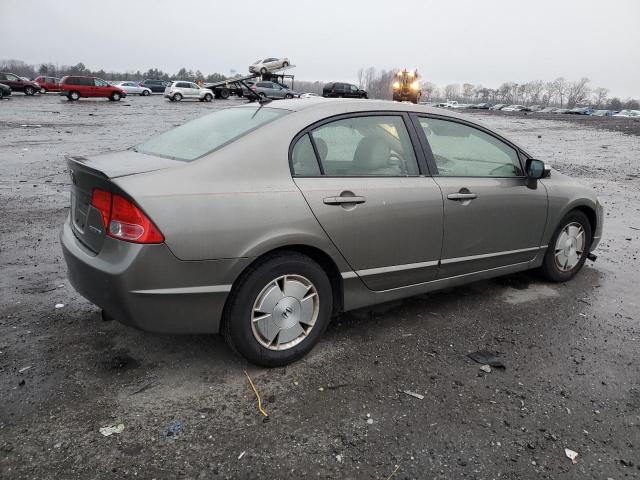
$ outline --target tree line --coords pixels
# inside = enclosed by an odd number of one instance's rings
[[[215,82],[225,80],[229,77],[219,73],[214,73],[205,75],[199,70],[194,70],[183,67],[177,72],[173,74],[168,73],[156,68],[151,68],[144,72],[139,70],[126,72],[107,72],[103,69],[97,70],[92,70],[88,68],[81,62],[75,65],[59,65],[50,63],[46,63],[35,65],[28,64],[19,60],[0,60],[0,70],[13,73],[17,75],[33,79],[39,76],[50,76],[60,78],[66,75],[74,75],[93,76],[101,78],[105,80],[140,80],[149,79],[172,80],[184,80],[210,82]]]
[[[535,80],[519,84],[515,82],[504,82],[497,88],[489,88],[478,84],[466,83],[456,83],[439,86],[422,78],[422,101],[454,100],[467,103],[478,102],[554,106],[570,108],[584,105],[615,110],[640,108],[638,100],[629,98],[624,100],[617,97],[610,97],[608,89],[603,87],[591,88],[590,81],[587,77],[572,81],[559,77],[551,81]],[[373,67],[359,69],[357,75],[359,87],[368,91],[370,98],[392,99],[392,84],[397,70],[377,70]]]

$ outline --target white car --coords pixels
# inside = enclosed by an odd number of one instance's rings
[[[164,97],[167,98],[171,101],[180,101],[183,99],[197,99],[201,101],[211,102],[213,98],[213,91],[207,88],[203,88],[192,82],[182,81],[175,81],[165,88]]]
[[[632,117],[637,118],[635,117],[640,117],[640,110],[623,110],[618,113],[614,114],[613,117]]]
[[[115,82],[114,86],[117,86],[123,90],[124,90],[127,95],[132,94],[137,94],[143,96],[147,96],[152,94],[151,90],[145,87],[141,87],[140,85],[135,82],[131,81],[123,81],[119,82]]]
[[[515,105],[511,105],[502,109],[502,111],[509,112],[517,112],[525,110],[526,107],[525,107],[521,105],[513,104]]]
[[[308,98],[324,98],[319,95],[315,93],[304,93],[300,94],[299,98],[303,99]]]
[[[276,70],[290,66],[290,62],[288,58],[277,58],[269,57],[271,58],[260,59],[255,62],[249,66],[249,73],[257,73],[264,74],[270,71]]]

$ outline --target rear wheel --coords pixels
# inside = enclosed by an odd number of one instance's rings
[[[285,95],[285,99],[289,99],[293,98],[293,95],[289,93],[288,93],[286,94]]]
[[[282,63],[283,67],[284,68],[285,68],[289,66],[289,63],[286,61]]]
[[[80,99],[80,93],[76,91],[73,91],[68,94],[68,99],[72,101],[76,101]]]
[[[41,94],[45,94],[47,93],[47,89],[43,87],[40,88],[40,92]]]
[[[110,97],[110,100],[113,101],[119,101],[121,98],[121,94],[118,92],[113,92]]]
[[[150,95],[150,91],[148,90],[143,90],[142,94],[140,95],[144,96],[148,96]]]
[[[227,88],[222,88],[219,93],[219,97],[223,99],[228,99],[230,95],[230,90]]]
[[[265,97],[266,99],[266,94],[263,92],[258,93],[259,96],[264,99]]]
[[[574,277],[583,267],[590,249],[591,241],[591,225],[586,215],[580,211],[574,210],[567,215],[560,223],[550,241],[542,264],[541,271],[548,280],[559,282],[567,281]]]
[[[177,93],[173,95],[172,100],[175,101],[181,101],[183,97],[180,93]]]
[[[231,348],[253,363],[270,367],[286,365],[302,357],[312,349],[330,321],[333,303],[331,284],[324,270],[309,257],[295,252],[282,252],[261,258],[246,271],[236,283],[225,307],[222,329],[223,336]]]
[[[264,75],[266,72],[267,74],[267,69],[264,67],[263,66],[260,70],[260,73]]]
[[[31,96],[35,94],[36,93],[36,89],[34,87],[28,86],[26,88],[25,86],[24,92],[26,95]]]

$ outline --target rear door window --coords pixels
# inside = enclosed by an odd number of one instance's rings
[[[288,113],[286,110],[259,107],[251,108],[243,107],[241,108],[231,108],[215,112],[187,123],[181,126],[157,136],[133,148],[137,152],[183,161],[191,161],[208,154],[239,138],[247,133]]]
[[[415,153],[402,117],[395,115],[376,115],[372,116],[362,116],[337,120],[323,125],[311,132],[324,173],[329,176],[410,176],[419,174]]]
[[[317,176],[321,174],[320,168],[308,133],[306,134],[298,140],[295,145],[292,152],[292,164],[294,175],[301,176]]]

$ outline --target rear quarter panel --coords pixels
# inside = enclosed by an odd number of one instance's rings
[[[329,254],[341,270],[349,269],[346,263],[323,231],[291,177],[288,160],[289,142],[297,131],[292,133],[276,121],[253,132],[210,155],[176,168],[118,178],[113,182],[134,198],[164,234],[168,246],[176,257],[183,260],[204,260],[245,257],[255,257],[274,249],[290,245],[306,245],[318,248]]]

